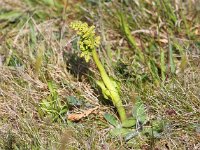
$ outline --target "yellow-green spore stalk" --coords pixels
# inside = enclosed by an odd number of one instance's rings
[[[76,31],[77,31],[77,33],[80,37],[79,44],[78,42],[81,52],[82,50],[81,57],[85,57],[86,62],[89,62],[90,58],[92,54],[92,50],[94,50],[94,49],[99,47],[100,42],[100,38],[99,36],[95,36],[95,30],[94,32],[95,26],[88,27],[88,24],[87,23],[83,23],[80,21],[76,21],[71,23],[70,27]]]
[[[112,101],[115,107],[116,107],[120,117],[120,119],[122,122],[126,120],[127,119],[124,107],[120,98],[120,93],[119,95],[120,90],[118,85],[117,83],[113,78],[109,77],[104,68],[100,60],[96,51],[96,48],[98,48],[100,43],[100,37],[95,35],[95,26],[91,26],[89,27],[87,23],[83,23],[80,21],[76,21],[71,23],[70,27],[75,30],[80,37],[79,45],[80,49],[82,52],[81,56],[84,57],[87,63],[92,55],[93,59],[95,62],[100,73],[102,80],[103,81],[96,81],[96,82],[100,87],[105,98],[110,98]]]

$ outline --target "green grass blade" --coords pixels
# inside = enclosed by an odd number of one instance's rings
[[[170,66],[170,70],[172,74],[175,74],[176,69],[173,55],[173,50],[171,42],[169,40],[169,56]]]
[[[1,13],[0,16],[0,20],[5,20],[12,21],[18,18],[22,15],[22,12],[15,11],[13,10],[14,11],[5,12]]]
[[[160,56],[161,68],[161,75],[162,81],[165,81],[166,77],[166,68],[165,57],[165,53],[163,49],[162,48]]]

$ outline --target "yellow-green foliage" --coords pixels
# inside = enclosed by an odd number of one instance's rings
[[[93,50],[98,47],[99,47],[100,42],[100,38],[99,36],[95,36],[95,26],[91,26],[89,27],[87,23],[83,23],[80,21],[75,21],[70,24],[70,27],[76,31],[77,31],[77,33],[80,37],[79,45],[80,49],[82,52],[81,57],[85,57],[86,62],[88,62],[89,61],[92,54],[91,55],[92,50]]]

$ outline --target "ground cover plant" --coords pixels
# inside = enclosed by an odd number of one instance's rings
[[[14,0],[0,0],[0,149],[96,149],[156,149],[160,150],[165,149],[200,149],[200,66],[200,4],[198,0],[190,0],[186,1],[178,0],[80,0]],[[73,29],[79,31],[77,35]]]

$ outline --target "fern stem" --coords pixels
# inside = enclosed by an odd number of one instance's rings
[[[122,103],[122,100],[120,98],[119,93],[115,86],[113,84],[111,80],[105,70],[102,64],[99,59],[98,55],[96,51],[96,49],[95,49],[93,50],[92,51],[92,55],[95,62],[98,68],[102,79],[105,85],[109,91],[110,92],[112,101],[115,107],[116,107],[120,117],[120,119],[122,122],[126,120],[127,119],[124,107]]]

